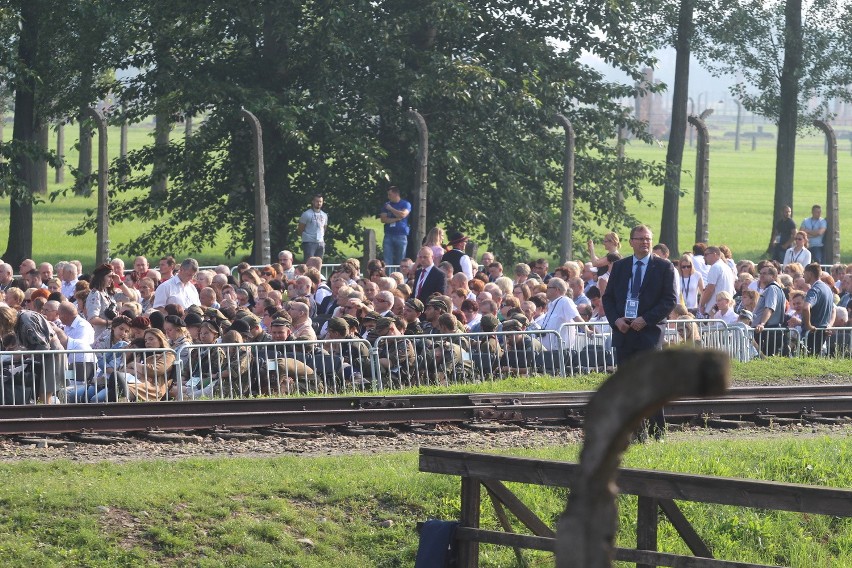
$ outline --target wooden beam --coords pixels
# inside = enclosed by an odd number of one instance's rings
[[[658,511],[657,500],[650,497],[638,496],[636,532],[637,532],[637,540],[636,549],[646,551],[657,551]],[[637,568],[656,568],[657,563],[644,563],[637,564]]]
[[[460,522],[462,527],[478,529],[480,520],[480,506],[481,492],[479,479],[470,477],[462,477],[461,484],[461,515]],[[479,550],[479,544],[475,541],[461,542],[458,548],[458,568],[478,568]]]
[[[522,523],[537,536],[542,536],[551,538],[555,537],[555,532],[536,515],[501,482],[496,480],[482,480],[483,485],[513,513],[518,519]]]
[[[664,513],[694,555],[707,558],[714,558],[713,553],[692,526],[674,501],[667,499],[661,499],[657,502]]]
[[[666,499],[709,503],[847,517],[852,517],[852,490],[795,484],[645,470],[620,468],[617,480],[620,493]],[[576,474],[578,465],[574,463],[493,455],[432,448],[420,448],[420,471],[463,476],[557,487],[568,487]]]
[[[510,533],[514,532],[510,522],[501,502],[491,490],[488,490],[488,494],[494,508],[497,517],[504,531]],[[528,568],[528,564],[523,555],[522,547],[514,546],[513,550],[519,565],[523,568]]]

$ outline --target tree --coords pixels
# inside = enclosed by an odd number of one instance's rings
[[[852,47],[849,31],[850,13],[848,6],[835,0],[815,0],[804,6],[801,0],[778,0],[767,2],[760,0],[724,2],[720,15],[707,30],[711,41],[698,53],[705,65],[718,75],[730,74],[743,77],[732,89],[732,94],[742,101],[744,108],[775,121],[778,126],[776,153],[776,171],[773,216],[784,206],[793,204],[796,134],[800,128],[829,114],[829,104],[832,99],[850,100],[851,95],[847,87],[852,81],[852,69],[849,58]]]
[[[303,3],[262,1],[197,3],[185,0],[167,3],[138,1],[137,43],[122,65],[141,71],[122,86],[121,98],[133,120],[152,114],[164,95],[177,108],[206,113],[206,120],[186,144],[169,144],[166,161],[171,190],[165,194],[141,195],[156,154],[150,146],[127,157],[128,179],[115,206],[117,220],[154,220],[152,228],[120,249],[156,253],[195,250],[215,242],[221,227],[229,232],[228,254],[252,241],[248,128],[237,119],[241,105],[258,115],[263,127],[273,250],[293,245],[292,221],[315,191],[325,191],[331,223],[327,236],[332,244],[356,236],[363,216],[377,214],[386,186],[392,183],[407,191],[412,186],[416,131],[405,116],[409,107],[419,109],[431,129],[429,224],[439,222],[485,237],[506,257],[517,254],[511,237],[521,235],[548,251],[557,248],[560,138],[551,120],[557,110],[570,117],[578,131],[577,196],[587,204],[577,214],[580,233],[590,234],[598,223],[614,228],[633,221],[615,195],[618,163],[607,139],[624,117],[618,100],[633,95],[633,87],[611,83],[577,61],[583,52],[595,53],[638,78],[637,67],[650,62],[646,43],[629,29],[635,5],[591,2],[534,4],[496,1],[469,4],[442,0],[415,2],[408,0]],[[626,191],[639,199],[642,179],[662,180],[659,169],[628,159],[622,170],[630,176]],[[156,60],[163,55],[174,66],[164,70]],[[175,25],[152,27],[165,19]],[[643,137],[640,124],[629,123]],[[91,228],[91,218],[77,229]]]

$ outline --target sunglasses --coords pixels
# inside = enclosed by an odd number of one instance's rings
[[[681,265],[680,268],[683,269],[688,269],[692,268],[692,265]]]

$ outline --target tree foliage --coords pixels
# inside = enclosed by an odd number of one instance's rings
[[[114,221],[150,220],[152,228],[119,248],[122,252],[188,253],[218,242],[225,230],[229,255],[253,239],[253,199],[248,126],[238,119],[241,106],[258,115],[264,130],[266,181],[273,250],[295,246],[294,219],[317,191],[325,194],[331,224],[327,236],[331,246],[357,237],[363,216],[377,215],[387,185],[399,185],[408,198],[413,185],[416,132],[405,112],[414,107],[425,117],[430,131],[428,223],[458,228],[483,239],[507,258],[517,254],[512,237],[526,237],[543,250],[557,251],[562,135],[551,118],[558,111],[569,117],[578,133],[576,229],[583,235],[633,222],[616,195],[616,187],[639,200],[642,180],[661,181],[661,169],[630,159],[619,164],[610,141],[618,125],[625,122],[642,137],[641,126],[627,119],[619,100],[634,96],[635,87],[610,82],[577,60],[583,53],[593,53],[638,79],[638,69],[650,63],[647,42],[630,27],[640,7],[630,2],[527,3],[514,0],[490,0],[473,3],[444,0],[331,1],[259,0],[206,2],[141,0],[123,5],[125,52],[116,67],[139,71],[116,87],[131,121],[163,112],[178,121],[183,114],[204,114],[205,120],[189,140],[171,143],[165,150],[147,147],[114,164],[114,180],[126,172],[127,182],[116,188],[112,209]],[[170,183],[166,193],[150,193],[152,165],[162,157]],[[89,217],[76,231],[91,230],[95,220]]]

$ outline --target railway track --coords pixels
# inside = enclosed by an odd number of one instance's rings
[[[110,432],[177,431],[220,429],[335,427],[404,426],[447,423],[477,424],[488,423],[504,424],[581,426],[590,392],[552,392],[548,393],[518,393],[392,396],[345,396],[302,398],[157,402],[153,403],[131,403],[9,406],[0,408],[0,435],[56,434]],[[775,421],[801,420],[828,423],[845,421],[847,416],[852,416],[852,385],[734,388],[724,397],[712,399],[678,400],[666,407],[667,418],[673,422],[696,422],[723,428],[749,423],[761,425]]]

